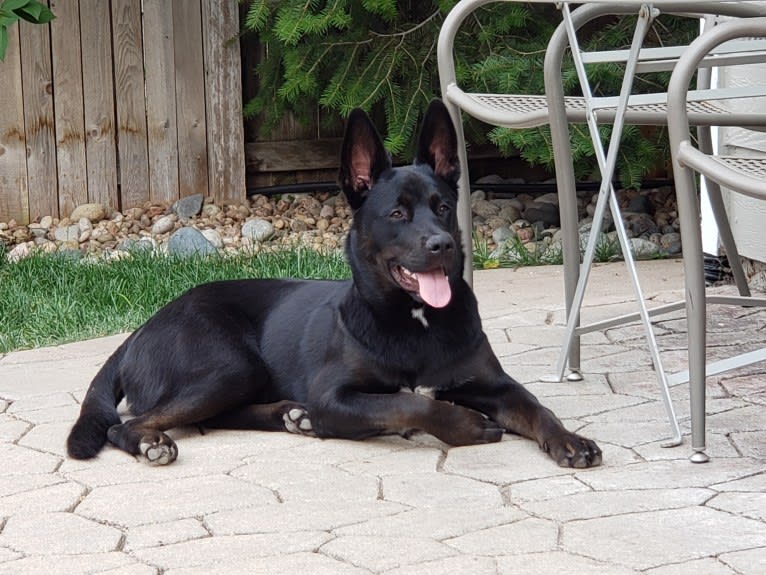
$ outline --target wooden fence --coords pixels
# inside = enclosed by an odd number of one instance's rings
[[[33,25],[22,22],[9,28],[9,47],[4,61],[0,63],[0,222],[13,218],[23,224],[44,215],[65,217],[79,203],[100,202],[122,210],[149,202],[167,202],[196,193],[212,196],[220,203],[245,200],[245,170],[238,13],[237,0],[49,0],[56,19],[49,25]]]

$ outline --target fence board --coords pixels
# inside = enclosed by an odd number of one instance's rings
[[[143,50],[141,0],[112,0],[112,22],[114,53],[114,73],[118,143],[120,200],[123,205],[132,206],[140,205],[149,199],[149,166],[147,144],[147,126],[145,96],[145,82],[143,64]]]
[[[144,45],[146,84],[146,97],[149,163],[150,195],[152,201],[170,203],[178,198],[179,180],[177,119],[175,95],[176,91],[174,51],[173,3],[166,0],[144,0]]]
[[[22,97],[22,81],[18,26],[11,26],[8,31],[8,46],[4,61],[0,61],[0,83],[3,87],[0,91],[0,162],[0,220],[16,219],[19,223],[27,223],[29,209],[26,164],[26,149]]]
[[[84,113],[84,102],[82,82],[82,62],[79,49],[80,43],[79,3],[71,0],[52,0],[50,6],[56,17],[51,24],[51,35],[53,82],[55,105],[54,109],[56,144],[56,154],[58,177],[58,202],[60,215],[68,215],[77,205],[87,202],[87,172],[85,148]]]
[[[202,14],[199,1],[181,0],[173,3],[174,46],[178,142],[179,180],[179,192],[182,197],[199,193],[209,195],[207,141],[206,130],[204,67],[202,41]]]
[[[84,99],[88,196],[89,201],[102,203],[114,207],[119,207],[117,188],[116,165],[116,140],[114,110],[114,94],[112,89],[113,77],[110,13],[108,0],[80,0],[80,12],[81,30],[87,31],[87,40],[84,36],[81,44]]]
[[[238,39],[239,27],[237,0],[202,0],[203,12],[203,31],[206,71],[206,104],[208,123],[208,157],[210,181],[210,194],[220,202],[237,202],[243,198],[245,182],[244,150],[241,144],[244,138],[243,130],[241,84],[241,65]]]
[[[58,216],[56,161],[53,107],[53,95],[49,29],[47,25],[36,25],[21,21],[20,36],[24,115],[27,152],[27,169],[29,204],[29,217],[33,220],[46,215]]]

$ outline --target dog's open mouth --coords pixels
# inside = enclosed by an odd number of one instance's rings
[[[451,298],[451,290],[448,279],[443,268],[439,268],[425,272],[413,272],[398,264],[393,264],[390,269],[393,278],[399,286],[406,291],[413,293],[417,293],[424,302],[434,308],[441,308],[446,306],[449,302]]]

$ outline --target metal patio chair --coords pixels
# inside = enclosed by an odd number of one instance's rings
[[[766,157],[730,157],[713,154],[708,150],[695,147],[691,140],[686,102],[689,84],[700,60],[722,43],[737,38],[766,37],[766,18],[748,18],[723,23],[698,37],[682,55],[672,74],[668,90],[668,125],[684,253],[684,266],[688,331],[688,341],[693,461],[704,462],[709,459],[705,451],[705,382],[706,376],[766,360],[766,347],[708,364],[706,360],[706,303],[748,306],[766,306],[766,298],[740,297],[706,296],[700,222],[700,209],[695,179],[695,172],[735,193],[740,193],[756,199],[766,200]],[[713,204],[714,210],[725,217],[724,203],[720,197]],[[766,129],[766,110],[753,117],[753,122],[762,122],[761,127]],[[766,94],[766,85],[753,87]],[[723,88],[718,91],[725,97],[727,89]]]
[[[511,128],[525,128],[550,124],[560,209],[568,324],[555,379],[562,379],[568,362],[571,379],[580,379],[580,334],[640,319],[644,326],[661,393],[672,429],[672,438],[666,445],[679,445],[682,438],[670,398],[668,384],[652,329],[650,316],[684,307],[683,303],[647,310],[611,183],[623,123],[642,125],[667,125],[667,94],[630,95],[633,75],[638,73],[672,69],[685,47],[641,48],[650,24],[660,11],[700,18],[710,14],[744,17],[766,15],[766,6],[749,3],[656,0],[652,2],[587,0],[571,12],[567,2],[556,2],[562,12],[562,21],[550,39],[544,65],[546,95],[482,94],[466,92],[457,82],[453,53],[455,37],[462,23],[477,9],[492,2],[510,0],[461,0],[447,16],[440,33],[437,50],[442,96],[455,122],[460,142],[459,152],[462,165],[467,167],[461,112],[493,125]],[[609,203],[639,307],[639,313],[579,327],[579,313],[606,204]],[[569,138],[569,123],[588,123],[601,170],[602,183],[590,238],[581,266],[577,216],[576,191]],[[690,91],[687,96],[688,118],[696,126],[726,125],[753,125],[753,119],[732,112],[710,97],[707,68],[728,63],[754,61],[762,55],[765,46],[762,41],[725,45],[700,60],[702,90]],[[576,32],[584,25],[604,15],[639,15],[632,49],[584,53],[578,48]],[[586,64],[621,61],[626,66],[625,79],[619,96],[604,98],[592,96],[585,71]],[[459,215],[465,250],[471,250],[471,215],[468,170],[464,168],[461,175]],[[570,46],[583,92],[583,97],[564,97],[561,75],[564,53]],[[718,223],[740,293],[747,294],[747,285],[727,222],[724,217]],[[607,122],[614,126],[610,149],[605,152],[598,136],[598,125]],[[710,135],[703,130],[701,139],[704,146],[711,146]],[[750,97],[746,89],[729,97]],[[470,262],[465,272],[466,278],[471,279]]]

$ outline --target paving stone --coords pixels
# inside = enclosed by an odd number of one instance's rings
[[[343,536],[336,538],[322,546],[321,552],[333,558],[377,573],[383,571],[407,565],[417,564],[458,554],[455,549],[431,539],[414,536],[387,538],[383,546],[379,537],[363,536]]]
[[[603,561],[610,561],[636,569],[644,569],[766,545],[766,524],[748,519],[735,517],[708,508],[697,507],[691,508],[657,511],[590,519],[568,523],[563,526],[562,543],[563,549]]]
[[[549,552],[523,554],[499,557],[497,559],[497,575],[571,575],[575,574],[600,575],[637,575],[637,571],[607,562],[601,562],[574,554],[558,551],[547,551]]]
[[[476,555],[501,555],[521,553],[529,553],[555,550],[557,545],[558,527],[554,522],[536,518],[528,518],[516,522],[473,532],[459,537],[445,540],[445,543],[465,553]]]
[[[396,568],[385,572],[385,575],[454,575],[458,574],[475,575],[497,575],[498,571],[494,560],[490,558],[465,555],[462,556],[452,557]]]
[[[364,460],[381,455],[400,451],[413,447],[413,442],[398,436],[388,436],[373,438],[362,441],[355,441],[336,439],[319,439],[284,433],[280,435],[290,438],[297,438],[302,441],[291,450],[291,456],[295,455],[295,459],[306,462],[337,466],[348,462]],[[268,437],[274,433],[267,433]]]
[[[691,572],[695,575],[735,575],[735,572],[718,560],[714,558],[703,558],[659,567],[645,571],[647,575],[689,575]]]
[[[31,428],[31,424],[25,422],[4,414],[0,414],[0,442],[5,443],[11,443],[16,441],[20,438]]]
[[[705,487],[754,474],[766,469],[766,463],[746,460],[726,460],[720,459],[711,461],[704,465],[696,465],[686,460],[661,461],[631,464],[620,468],[609,468],[589,470],[583,473],[578,471],[576,477],[597,491],[613,491],[617,490],[695,487]]]
[[[96,554],[60,555],[27,557],[6,563],[0,563],[0,575],[92,575],[96,573],[107,575],[157,575],[157,569],[137,563],[134,559],[122,553],[114,552],[112,553]]]
[[[599,492],[588,491],[540,501],[520,504],[523,509],[533,515],[547,518],[562,522],[638,512],[680,508],[701,505],[715,494],[712,490],[699,488],[676,488],[672,489],[648,489]]]
[[[13,475],[33,473],[45,473],[50,472],[57,468],[61,461],[59,457],[12,444],[2,443],[0,446],[0,460],[3,464],[0,468],[0,476],[7,475]]]
[[[622,395],[605,395],[595,396],[582,395],[573,397],[547,397],[543,402],[545,406],[553,410],[560,419],[579,419],[587,416],[588,420],[629,406],[634,406],[645,402],[645,399]]]
[[[244,505],[255,506],[277,502],[274,494],[268,489],[226,476],[215,476],[184,478],[178,480],[135,483],[101,487],[94,489],[75,510],[80,515],[119,525],[129,526],[176,520],[198,516],[220,510],[240,508]],[[164,468],[154,468],[160,475]]]
[[[241,535],[208,538],[149,548],[134,550],[133,555],[141,560],[165,570],[203,566],[207,568],[216,566],[220,567],[230,562],[234,563],[241,562],[242,558],[266,557],[276,555],[315,551],[331,538],[327,533],[296,531],[292,533]]]
[[[758,459],[766,459],[766,430],[754,431],[734,432],[727,435],[736,446],[740,453],[746,457],[750,457]]]
[[[199,520],[190,518],[181,520],[134,527],[128,531],[124,549],[129,552],[133,550],[172,544],[200,538],[210,537],[210,533]]]
[[[493,486],[472,479],[439,473],[422,473],[403,476],[382,477],[382,493],[385,500],[423,508],[438,508],[452,504],[464,504],[469,503],[477,508],[498,507],[502,505],[502,500],[498,489]]]
[[[540,382],[530,383],[524,386],[539,398],[554,397],[567,397],[571,396],[584,397],[591,396],[594,402],[602,398],[606,395],[611,393],[607,379],[604,375],[598,374],[586,374],[583,380],[572,382],[568,381],[556,382]],[[554,368],[551,366],[550,372],[551,376]]]
[[[341,464],[340,468],[354,474],[372,475],[378,477],[401,474],[434,472],[442,458],[442,451],[434,448],[420,447],[413,448],[368,458],[358,461]]]
[[[572,470],[560,467],[546,455],[542,453],[535,442],[526,439],[506,437],[503,441],[496,443],[462,448],[450,449],[443,467],[444,471],[451,474],[473,478],[499,485],[536,478],[570,474]]]
[[[164,575],[265,575],[286,574],[329,575],[371,575],[371,571],[352,566],[318,553],[307,553],[303,552],[279,556],[256,557],[248,559],[237,557],[220,564],[198,567],[173,569],[165,571]]]
[[[0,536],[0,546],[7,546],[15,550],[26,554],[45,555],[101,553],[115,550],[122,537],[122,533],[118,530],[69,513],[22,513],[9,518]]]
[[[392,515],[374,518],[335,529],[334,534],[342,535],[375,536],[383,541],[389,537],[397,537],[403,533],[414,532],[419,536],[439,540],[456,537],[480,530],[521,520],[528,516],[521,511],[511,507],[477,508],[469,500],[462,504],[448,503],[436,508],[418,508]]]
[[[3,564],[7,562],[11,562],[22,557],[22,555],[10,549],[4,547],[0,547],[0,573],[4,572],[3,571]]]
[[[76,404],[72,397],[72,403],[69,405],[52,407],[33,410],[28,410],[21,412],[13,412],[18,418],[35,424],[53,422],[62,422],[67,423],[70,427],[79,415],[80,411],[80,406]]]
[[[717,483],[710,486],[717,491],[726,492],[734,491],[743,492],[766,492],[766,472],[761,472],[748,477]]]
[[[760,546],[762,547],[724,554],[720,556],[720,560],[734,569],[738,574],[747,575],[760,575],[766,572],[766,546]]]
[[[505,488],[504,491],[510,502],[516,505],[531,502],[548,500],[562,497],[576,493],[589,492],[590,488],[571,475],[558,476],[540,479],[534,479],[515,483]]]
[[[66,438],[77,415],[68,421],[62,422],[37,424],[17,442],[21,446],[28,447],[35,450],[53,454],[63,458],[67,456],[66,451]]]
[[[729,512],[733,514],[766,522],[766,493],[732,493],[720,493],[707,502],[707,506],[716,509]]]
[[[378,497],[379,487],[377,478],[365,475],[355,475],[333,466],[309,461],[302,461],[297,458],[291,461],[279,460],[262,460],[239,468],[232,472],[233,476],[257,483],[277,492],[283,501],[375,501]]]
[[[2,369],[4,375],[0,381],[0,396],[6,399],[17,400],[28,397],[60,392],[64,392],[87,387],[98,369],[98,365],[86,365],[81,360],[69,362],[55,362],[49,361],[39,365],[25,363],[4,365]]]
[[[637,446],[632,449],[644,459],[649,461],[664,460],[688,460],[690,441],[691,443],[690,433],[687,429],[688,421],[680,423],[684,440],[682,445],[668,448],[662,446],[665,440],[653,442]],[[706,437],[706,452],[712,459],[727,458],[735,458],[741,456],[728,436],[718,433],[707,432]]]
[[[19,513],[38,513],[62,511],[69,511],[75,507],[87,490],[81,485],[71,482],[63,482],[61,478],[49,475],[50,480],[60,482],[36,488],[31,488],[20,490],[12,494],[0,496],[0,516],[9,516]]]
[[[750,431],[760,431],[766,429],[766,409],[759,405],[748,405],[744,407],[728,410],[722,413],[713,414],[707,416],[707,429],[712,431],[727,432],[731,430],[735,430],[739,432]]]
[[[339,529],[346,525],[355,525],[378,518],[400,513],[408,509],[404,505],[383,501],[356,501],[352,504],[330,500],[323,501],[289,501],[279,504],[246,509],[234,509],[205,516],[205,523],[214,535],[227,535],[257,533],[269,533],[303,531],[329,531]]]
[[[612,442],[626,447],[633,448],[652,442],[664,442],[671,438],[671,428],[664,414],[664,409],[658,401],[657,406],[657,417],[640,422],[632,422],[628,425],[616,417],[609,421],[601,421],[589,423],[577,432],[597,442]],[[659,419],[661,413],[662,419]]]
[[[623,363],[626,371],[631,366],[640,366],[642,362],[636,361],[637,351],[624,346],[609,344],[585,346],[581,350],[583,368],[596,373],[604,373],[607,369],[614,370],[615,364],[619,367]],[[560,353],[560,347],[558,346],[538,349],[523,353],[524,366],[541,366],[549,369],[557,364]],[[624,360],[618,359],[613,362],[611,358],[624,358]],[[556,340],[549,339],[548,344]],[[650,359],[647,354],[646,360]]]

